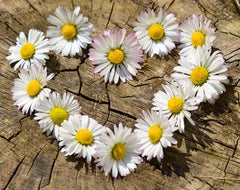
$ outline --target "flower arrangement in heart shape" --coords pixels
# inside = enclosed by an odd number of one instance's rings
[[[159,162],[164,158],[164,148],[177,144],[177,140],[173,137],[175,131],[184,132],[185,128],[185,117],[192,125],[196,125],[191,118],[191,112],[198,109],[198,104],[207,101],[213,105],[216,99],[226,90],[224,84],[228,83],[228,79],[223,73],[228,70],[220,51],[212,52],[212,46],[215,38],[214,31],[210,26],[210,21],[202,16],[193,15],[181,23],[180,27],[175,22],[176,18],[173,14],[169,14],[161,8],[157,14],[151,9],[141,13],[134,24],[134,31],[127,36],[125,27],[116,32],[110,29],[106,30],[96,38],[91,39],[91,34],[94,30],[92,24],[88,22],[88,18],[80,14],[80,7],[76,7],[73,13],[67,7],[65,12],[61,7],[57,7],[55,16],[50,15],[47,20],[53,26],[49,26],[46,35],[49,39],[45,38],[44,33],[30,28],[27,38],[22,31],[17,38],[16,46],[11,46],[9,50],[10,54],[7,58],[14,65],[14,69],[20,69],[19,78],[15,79],[12,91],[12,97],[16,105],[25,114],[35,115],[34,119],[38,121],[39,125],[47,135],[51,134],[59,141],[59,145],[66,156],[72,155],[86,159],[89,164],[93,159],[106,175],[110,174],[114,177],[128,175],[130,171],[134,171],[143,160],[141,156],[150,160],[156,157]],[[134,131],[120,123],[114,126],[114,130],[102,125],[95,120],[79,113],[81,109],[77,100],[67,93],[62,94],[53,92],[47,87],[47,82],[53,78],[54,74],[47,75],[45,64],[48,57],[47,53],[52,49],[59,55],[72,57],[76,55],[83,56],[83,51],[90,43],[92,47],[88,50],[89,59],[94,66],[93,73],[100,73],[106,83],[117,83],[133,80],[133,76],[137,75],[143,61],[143,51],[150,56],[166,56],[177,46],[180,50],[179,66],[174,67],[171,82],[162,85],[164,91],[160,90],[154,94],[152,110],[143,111],[140,119],[137,119]],[[181,44],[176,46],[176,42]]]

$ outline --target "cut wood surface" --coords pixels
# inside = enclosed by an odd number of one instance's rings
[[[232,0],[161,0],[154,2],[143,0],[26,0],[0,0],[0,80],[1,84],[0,93],[0,189],[22,190],[20,189],[32,190],[39,189],[43,190],[58,189],[70,190],[75,189],[96,189],[100,190],[111,189],[140,189],[159,190],[183,189],[196,190],[220,189],[240,190],[240,145],[239,141],[240,129],[239,99],[240,95],[239,63],[240,59],[240,16],[236,1]],[[16,38],[22,30],[26,35],[29,29],[33,28],[46,32],[49,24],[46,19],[50,14],[54,15],[55,9],[60,5],[65,9],[68,5],[72,10],[77,6],[81,6],[81,13],[88,17],[95,29],[94,38],[105,29],[119,29],[125,26],[128,34],[133,32],[133,23],[138,15],[149,7],[158,10],[160,6],[177,17],[176,24],[193,14],[203,14],[208,18],[212,20],[211,25],[216,31],[216,38],[214,42],[214,50],[219,50],[223,53],[228,69],[226,74],[231,82],[226,86],[227,91],[221,95],[214,105],[206,103],[201,104],[198,110],[191,114],[197,125],[193,126],[186,121],[186,128],[183,134],[177,132],[174,136],[178,141],[177,145],[164,150],[165,156],[161,164],[156,160],[142,162],[135,171],[126,177],[114,179],[109,176],[105,176],[95,164],[87,164],[85,160],[72,157],[65,157],[58,146],[57,141],[44,134],[32,116],[22,114],[14,104],[11,95],[11,90],[14,78],[18,77],[18,71],[14,71],[6,59],[9,47],[15,44]],[[86,114],[108,127],[112,128],[113,124],[121,122],[128,127],[134,128],[135,121],[143,110],[151,108],[153,94],[162,89],[161,85],[171,80],[171,74],[173,67],[177,65],[179,57],[177,48],[169,56],[160,58],[156,56],[152,58],[145,55],[141,69],[133,81],[117,85],[111,84],[105,84],[103,79],[97,74],[92,74],[93,67],[88,59],[86,51],[83,57],[68,58],[49,52],[50,60],[47,61],[48,73],[55,73],[54,79],[49,82],[48,87],[60,93],[68,92],[78,100],[82,107],[81,114]]]

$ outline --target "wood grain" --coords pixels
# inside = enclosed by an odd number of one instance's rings
[[[157,1],[137,0],[60,0],[56,1],[48,0],[1,0],[0,9],[0,80],[1,84],[0,93],[0,189],[19,190],[24,189],[29,190],[42,189],[40,190],[61,189],[65,190],[78,189],[147,189],[151,190],[166,189],[206,189],[225,189],[236,190],[240,189],[240,145],[239,141],[240,129],[239,123],[240,117],[239,111],[240,85],[239,73],[240,69],[239,63],[240,59],[240,16],[238,10],[233,0],[220,1],[216,0],[161,0]],[[94,164],[88,164],[82,159],[76,159],[72,157],[65,157],[60,150],[56,141],[42,133],[36,121],[30,116],[22,114],[13,104],[14,102],[11,97],[11,89],[13,85],[13,79],[17,77],[17,73],[8,63],[6,59],[9,47],[15,44],[15,40],[21,30],[26,34],[31,27],[46,32],[48,24],[46,19],[51,13],[53,15],[58,4],[64,8],[68,6],[72,9],[79,5],[81,6],[81,13],[89,17],[89,21],[93,24],[96,32],[91,36],[95,37],[106,28],[117,29],[125,27],[128,34],[133,31],[132,23],[136,21],[136,16],[149,7],[154,8],[162,7],[169,12],[175,13],[179,23],[194,13],[198,15],[203,14],[213,21],[211,25],[216,29],[216,39],[214,43],[214,49],[219,49],[223,54],[229,69],[226,73],[231,83],[226,86],[227,90],[217,101],[215,105],[201,104],[199,110],[193,112],[193,118],[196,122],[196,126],[191,126],[186,120],[186,131],[182,134],[176,132],[175,137],[178,141],[177,145],[164,150],[165,157],[160,165],[155,159],[149,162],[145,161],[138,167],[136,171],[124,178],[113,179],[105,176]],[[86,114],[111,128],[114,123],[121,122],[129,127],[134,128],[135,120],[143,110],[151,108],[153,94],[162,88],[161,84],[171,80],[170,75],[179,58],[176,49],[169,56],[161,58],[156,56],[152,58],[144,56],[145,61],[135,79],[125,84],[121,83],[119,85],[105,84],[102,78],[97,74],[91,74],[93,67],[85,54],[82,58],[69,58],[59,56],[50,51],[50,59],[47,63],[49,73],[54,72],[57,76],[48,84],[49,88],[61,93],[67,91],[78,99],[82,107],[82,114]]]

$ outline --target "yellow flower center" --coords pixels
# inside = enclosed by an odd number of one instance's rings
[[[65,24],[67,25],[63,26],[62,30],[62,34],[66,40],[70,40],[74,38],[75,38],[76,34],[77,34],[77,30],[75,26],[71,24]]]
[[[154,125],[150,127],[148,133],[149,140],[153,143],[155,143],[159,142],[162,136],[163,132],[163,130],[158,126]]]
[[[168,102],[168,107],[171,111],[173,114],[177,114],[180,113],[180,112],[183,108],[183,99],[181,98],[175,97],[173,97],[169,99]]]
[[[199,86],[200,86],[206,82],[208,78],[209,74],[207,69],[204,67],[198,66],[200,67],[196,67],[195,70],[194,68],[191,74],[190,78],[194,85]]]
[[[58,125],[58,126],[62,126],[61,125],[64,120],[68,120],[68,116],[69,118],[67,111],[63,108],[59,107],[55,107],[51,109],[50,113],[50,117],[54,123]]]
[[[122,63],[122,60],[123,62],[125,56],[123,51],[119,49],[113,49],[115,50],[111,50],[108,55],[108,58],[111,63],[118,64]]]
[[[90,145],[93,141],[93,136],[91,132],[87,129],[80,129],[76,134],[76,138],[79,143],[85,145]]]
[[[20,50],[20,54],[23,59],[27,60],[33,57],[34,53],[35,53],[35,49],[34,45],[30,43],[27,43],[23,45]]]
[[[159,24],[153,24],[149,27],[148,32],[148,33],[151,39],[155,40],[159,40],[163,37],[164,33],[164,31],[163,27]]]
[[[192,43],[192,44],[195,48],[199,46],[201,46],[202,48],[202,46],[205,42],[205,37],[203,33],[199,32],[194,32],[192,35],[191,39]]]
[[[35,80],[31,80],[28,84],[26,88],[26,92],[32,97],[36,96],[40,92],[41,88],[39,81]]]
[[[123,159],[124,156],[126,151],[125,145],[121,143],[119,143],[115,145],[112,152],[113,157],[117,160],[119,160]]]

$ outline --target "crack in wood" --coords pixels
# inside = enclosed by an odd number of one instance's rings
[[[226,63],[230,63],[227,61],[229,60],[236,56],[240,55],[240,53],[236,53],[238,54],[235,54],[226,59],[225,60]]]
[[[118,97],[124,99],[127,98],[132,98],[137,96],[135,95],[128,95],[124,96],[120,96]]]
[[[235,181],[239,181],[240,179],[234,178],[218,177],[214,176],[199,176],[197,177],[204,178],[211,178],[215,180],[226,180]]]
[[[208,18],[209,19],[207,16],[207,13],[213,16],[213,17],[217,17],[217,16],[210,12],[201,4],[199,0],[195,0],[195,1],[197,4],[200,10],[204,12],[204,16]]]
[[[115,3],[114,0],[112,4],[112,5],[108,19],[106,26],[106,29],[108,29],[109,22],[110,22],[113,11]]]
[[[75,0],[71,0],[71,4],[73,9],[75,8],[74,1]]]
[[[172,0],[169,5],[167,9],[166,8],[167,12],[171,6],[172,6],[175,1],[176,0]]]
[[[231,63],[240,62],[240,59],[235,59],[237,60],[227,61],[226,62],[226,63],[231,64]]]
[[[88,55],[84,57],[79,64],[77,68],[77,72],[79,80],[79,84],[80,82],[79,87],[78,93],[80,96],[81,92],[82,86],[82,81],[81,77],[80,70],[79,70],[82,64],[85,63],[86,59],[90,57]]]
[[[9,142],[10,141],[14,138],[18,136],[22,131],[23,130],[19,130],[19,131],[8,138]]]
[[[7,138],[5,136],[1,135],[0,136],[2,138],[8,141],[9,142],[13,143],[13,144],[15,143],[11,142],[11,140],[19,135],[22,131],[22,123],[21,123],[23,119],[30,117],[29,115],[23,117],[19,120],[20,130],[16,133]]]
[[[121,115],[125,116],[134,120],[138,119],[134,116],[129,114],[116,109],[114,109],[110,107],[110,111],[111,111],[115,113],[117,113]]]
[[[212,185],[206,181],[197,176],[193,176],[193,177],[206,184],[212,188],[212,189],[217,190],[219,189],[217,189]]]
[[[63,69],[58,71],[58,73],[65,72],[75,72],[79,69],[77,68],[75,69]]]
[[[42,189],[41,188],[42,178],[41,176],[40,181],[38,185],[38,190]]]
[[[135,28],[133,26],[127,23],[127,26],[132,29]]]
[[[9,142],[11,141],[7,140],[9,139],[4,136],[0,135],[0,139],[1,138]],[[1,153],[1,152],[0,151],[0,153]]]
[[[39,13],[39,16],[45,19],[46,18],[42,15],[41,14],[31,3],[29,0],[25,0],[32,9],[37,12],[38,15]]]
[[[6,190],[9,185],[16,174],[20,166],[23,162],[23,160],[26,158],[24,157],[23,157],[20,162],[19,162],[17,166],[13,172],[13,173],[7,183],[3,188],[3,190]]]
[[[90,9],[91,14],[93,11],[92,12],[93,8],[93,0],[89,1],[91,2]]]
[[[34,158],[30,167],[27,173],[27,175],[28,175],[34,164],[38,156],[47,144],[46,144],[40,149],[39,153],[38,151]]]
[[[52,175],[56,160],[57,160],[59,153],[59,148],[56,155],[56,156],[53,161],[53,164],[52,164],[49,176],[49,180],[48,183],[47,183],[43,186],[40,187],[43,188],[47,186],[51,183]]]
[[[4,22],[7,27],[7,31],[9,29],[14,32],[18,37],[19,33],[20,32],[15,31],[8,23],[9,22]]]
[[[131,17],[131,15],[130,15],[127,20],[123,26],[126,26],[128,23]]]
[[[9,12],[7,12],[13,19],[15,21],[20,25],[22,25],[24,24],[20,22],[17,18],[18,17],[16,17],[12,14]]]
[[[105,88],[107,96],[108,102],[108,110],[107,117],[103,125],[105,125],[107,122],[109,118],[110,114],[110,106],[111,102],[110,101],[110,97],[108,89],[108,83],[105,83]]]
[[[232,156],[232,158],[234,158],[238,145],[239,137],[238,135],[237,139],[234,149]]]
[[[121,27],[118,23],[112,21],[111,23],[118,27],[120,29],[122,29],[122,25]]]
[[[165,76],[165,74],[161,75],[163,76],[157,76],[151,77],[145,80],[145,82],[148,81],[156,79],[163,79]]]
[[[135,87],[139,87],[151,85],[149,83],[145,83],[134,85],[130,83],[129,84],[130,86]]]
[[[224,57],[225,57],[232,54],[233,53],[239,50],[240,50],[240,48],[236,48],[238,49],[235,49],[232,51],[224,55]]]
[[[10,141],[14,138],[16,138],[22,131],[22,127],[23,129],[22,124],[22,120],[27,119],[25,118],[30,118],[30,115],[27,115],[25,116],[19,119],[21,120],[19,120],[20,130],[19,131],[8,138],[9,142]]]
[[[215,34],[218,30],[217,23],[218,23],[220,19],[218,17],[217,19],[214,23],[213,21],[213,25],[215,28],[215,32],[214,30]]]
[[[225,177],[227,172],[226,171],[230,161],[231,158],[230,155],[225,166],[224,171],[223,169],[224,173],[224,177]],[[225,181],[225,180],[224,179],[224,181]]]
[[[227,32],[219,30],[217,31],[224,34],[226,34],[231,35],[235,37],[240,38],[240,35],[235,34],[231,32]]]
[[[59,75],[60,74],[66,72],[77,72],[78,68],[74,69],[66,69],[58,70],[55,74],[54,72],[54,76],[53,79]]]
[[[199,117],[199,120],[205,124],[209,125],[209,122],[214,122],[218,124],[223,126],[227,124],[225,123],[224,123],[215,119],[203,119]]]
[[[105,101],[99,100],[97,100],[89,97],[81,93],[77,93],[70,91],[72,90],[65,89],[67,93],[68,92],[71,93],[77,96],[84,98],[86,100],[94,102],[100,104],[108,104],[110,103]]]
[[[16,156],[22,158],[20,157],[24,157],[16,153],[14,149],[12,148],[16,148],[14,147],[18,144],[14,144],[14,146],[10,149]]]
[[[235,147],[233,147],[222,142],[216,139],[215,138],[214,142],[219,144],[220,145],[221,145],[227,148],[234,150]]]

